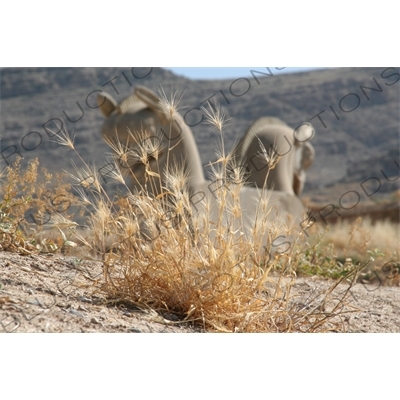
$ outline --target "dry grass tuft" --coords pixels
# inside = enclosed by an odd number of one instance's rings
[[[251,243],[247,241],[234,242],[231,237],[218,240],[218,247],[205,234],[196,236],[192,239],[189,228],[185,223],[178,226],[162,227],[151,231],[158,235],[150,243],[133,235],[118,244],[118,251],[107,254],[104,261],[104,278],[99,287],[113,299],[148,307],[162,314],[173,314],[182,321],[191,322],[202,325],[204,329],[226,332],[314,332],[332,329],[328,322],[343,311],[346,295],[336,299],[330,292],[316,294],[311,298],[294,301],[290,291],[295,281],[295,276],[288,255],[278,256],[267,264],[258,263]],[[341,282],[356,276],[354,271],[343,278]],[[279,264],[279,273],[270,273]]]
[[[40,253],[52,253],[60,250],[64,251],[76,245],[70,239],[77,224],[71,220],[71,212],[76,201],[70,190],[69,183],[60,184],[63,180],[62,174],[56,176],[57,187],[50,188],[54,176],[44,169],[39,175],[39,160],[35,159],[31,161],[25,171],[21,171],[20,158],[11,166],[7,167],[0,188],[0,250],[18,252],[23,254]]]

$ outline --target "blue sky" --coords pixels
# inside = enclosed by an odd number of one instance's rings
[[[195,67],[167,67],[166,69],[170,70],[176,74],[181,75],[187,78],[196,79],[227,79],[251,76],[250,70],[254,69],[260,71],[266,70],[266,67],[234,67],[230,68],[218,67],[205,67],[201,68]],[[288,67],[283,70],[279,71],[274,67],[270,67],[271,71],[274,75],[280,73],[291,73],[305,71],[314,69],[318,68],[311,68],[303,67],[299,68],[293,67]]]

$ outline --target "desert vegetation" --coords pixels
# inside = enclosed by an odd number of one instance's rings
[[[67,151],[75,152],[81,164],[75,166],[75,173],[55,176],[44,170],[39,174],[39,163],[36,159],[23,171],[18,161],[3,170],[0,198],[0,251],[17,252],[24,255],[53,253],[70,254],[79,262],[85,259],[101,261],[102,274],[95,278],[83,273],[80,283],[88,295],[101,295],[110,302],[128,304],[164,315],[174,315],[170,323],[200,325],[204,331],[237,332],[304,332],[343,331],[346,314],[354,311],[348,293],[358,279],[376,279],[373,271],[389,260],[398,259],[398,249],[394,240],[399,231],[387,222],[373,226],[364,221],[326,227],[316,224],[305,231],[286,226],[282,221],[268,221],[268,198],[261,193],[257,215],[250,227],[238,224],[243,214],[237,199],[245,181],[241,174],[232,179],[231,155],[224,150],[224,115],[210,110],[208,120],[220,135],[220,144],[216,162],[211,165],[212,176],[227,183],[216,192],[218,208],[217,218],[211,220],[207,200],[193,210],[186,184],[187,177],[181,166],[171,163],[165,172],[166,182],[160,182],[160,171],[151,168],[149,155],[157,157],[153,148],[140,147],[134,155],[143,164],[145,179],[139,190],[133,191],[126,185],[124,173],[117,166],[107,175],[124,187],[124,195],[117,199],[111,198],[102,185],[96,168],[89,166],[75,149],[74,139],[66,133],[58,133],[55,140]],[[316,275],[335,279],[329,289],[322,289],[305,298],[300,298],[291,290],[299,275]],[[394,262],[382,273],[386,284],[396,284],[399,266]],[[273,249],[273,241],[283,232],[293,239],[283,248]],[[110,143],[119,156],[128,156],[123,143]],[[151,187],[161,187],[161,193],[152,191]],[[280,160],[271,161],[271,169]],[[366,273],[365,265],[372,265]]]

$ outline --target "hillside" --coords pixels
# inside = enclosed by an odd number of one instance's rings
[[[199,123],[203,116],[199,108],[208,99],[216,100],[225,108],[231,119],[225,130],[226,149],[230,149],[253,120],[266,114],[278,117],[294,127],[306,121],[312,121],[317,133],[313,141],[316,151],[316,161],[309,171],[304,196],[319,202],[329,201],[335,203],[350,189],[360,194],[361,201],[388,198],[399,186],[399,143],[400,68],[344,68],[319,70],[300,73],[276,75],[276,69],[263,67],[253,71],[251,77],[232,80],[194,81],[175,75],[168,71],[158,68],[11,68],[0,69],[1,89],[1,114],[0,129],[2,161],[11,162],[21,155],[25,162],[38,156],[42,164],[52,171],[56,169],[71,169],[70,161],[76,157],[67,149],[60,147],[49,138],[59,130],[60,119],[64,120],[69,131],[75,135],[77,148],[82,157],[98,166],[104,165],[109,148],[104,144],[99,133],[103,118],[96,106],[96,93],[100,90],[108,91],[118,101],[129,94],[135,85],[144,85],[156,91],[161,84],[168,94],[171,88],[185,90],[181,104],[186,122],[191,125],[204,165],[215,159],[215,151],[219,138],[205,123]],[[360,184],[372,176],[379,180],[381,186],[373,196],[366,196]]]

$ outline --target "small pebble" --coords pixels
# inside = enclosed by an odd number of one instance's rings
[[[40,306],[42,306],[42,305],[38,299],[30,299],[25,302],[28,304]]]
[[[92,300],[91,299],[84,296],[82,296],[77,299],[83,302],[90,303],[92,303]]]
[[[73,314],[74,315],[79,317],[84,318],[84,315],[78,311],[74,309],[71,308],[69,311],[69,313]]]
[[[179,321],[179,317],[177,315],[170,313],[166,313],[164,315],[163,313],[163,317],[167,320],[174,321]]]

